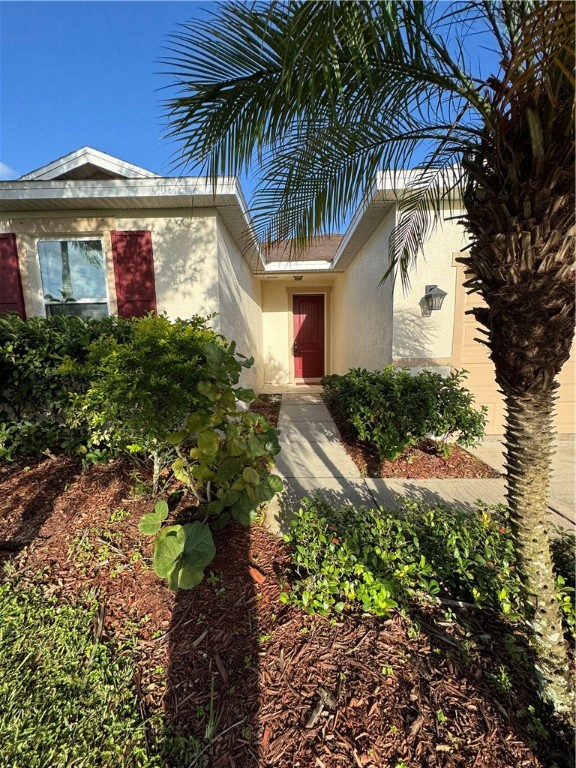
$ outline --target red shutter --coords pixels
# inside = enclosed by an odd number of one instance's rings
[[[16,241],[16,236],[12,234],[0,234],[0,313],[10,312],[17,313],[23,320],[26,316]]]
[[[118,315],[125,317],[139,317],[150,311],[156,311],[156,301],[154,268],[151,235],[150,231],[133,231],[127,232],[111,231]]]

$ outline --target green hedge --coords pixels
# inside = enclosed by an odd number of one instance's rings
[[[78,452],[95,460],[106,453],[113,454],[131,447],[134,452],[148,452],[151,444],[179,427],[201,398],[196,389],[205,361],[203,349],[208,342],[225,345],[225,341],[206,325],[206,320],[199,317],[171,323],[164,316],[133,319],[113,318],[89,320],[68,316],[22,320],[15,316],[0,318],[0,456],[10,459],[18,455],[39,455],[46,451],[71,453]]]
[[[439,450],[446,455],[450,452],[450,438],[462,446],[471,445],[484,435],[486,409],[477,410],[473,408],[474,397],[462,384],[465,372],[461,371],[446,377],[434,372],[426,370],[418,374],[411,374],[407,368],[388,366],[380,371],[368,371],[364,369],[354,369],[344,376],[333,375],[322,378],[327,404],[340,422],[345,424],[358,439],[373,447],[381,459],[393,459],[399,456],[405,448],[416,444],[425,438],[432,437],[439,440]]]

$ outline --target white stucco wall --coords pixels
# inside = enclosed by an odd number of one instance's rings
[[[399,277],[397,278],[394,302],[393,358],[395,363],[416,366],[423,365],[425,360],[430,360],[430,365],[448,365],[452,354],[457,269],[452,264],[453,254],[461,250],[466,243],[464,230],[454,221],[446,221],[434,233],[425,244],[424,253],[418,255],[416,268],[410,271],[410,290],[405,294]],[[425,286],[435,284],[447,293],[441,310],[433,311],[428,317],[423,316],[420,303],[425,293]]]
[[[392,332],[393,288],[391,278],[383,286],[379,284],[388,266],[388,239],[394,223],[394,213],[390,212],[385,218],[374,233],[364,245],[343,275],[338,276],[338,289],[335,293],[335,373],[346,373],[350,368],[361,367],[374,370],[392,362]]]
[[[214,320],[215,327],[230,341],[236,341],[238,352],[255,359],[253,367],[244,371],[241,377],[241,384],[259,390],[264,380],[262,329],[261,287],[221,219],[217,216],[217,244],[219,317]]]

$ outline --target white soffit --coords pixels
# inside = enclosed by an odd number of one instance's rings
[[[86,146],[68,154],[54,161],[21,177],[20,181],[35,180],[53,180],[65,178],[71,179],[94,178],[94,174],[100,173],[105,176],[124,179],[139,178],[158,178],[158,176],[150,171],[90,147]]]

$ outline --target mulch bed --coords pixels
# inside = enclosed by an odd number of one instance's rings
[[[250,405],[249,410],[265,416],[273,427],[277,427],[282,398],[281,394],[260,394]]]
[[[418,446],[408,448],[394,461],[380,460],[376,453],[367,445],[357,440],[350,428],[331,410],[331,414],[341,434],[344,447],[362,474],[367,477],[382,478],[415,479],[482,478],[496,478],[502,476],[498,472],[459,446],[453,445],[451,454],[447,459],[438,454],[433,441],[422,441]]]
[[[72,601],[88,589],[96,589],[106,607],[105,638],[123,637],[128,621],[136,635],[137,685],[144,714],[163,710],[166,720],[177,733],[198,737],[205,751],[193,765],[203,768],[385,768],[389,767],[493,768],[567,766],[572,752],[568,735],[549,720],[539,721],[527,711],[532,704],[541,718],[530,674],[532,665],[521,634],[489,612],[464,611],[456,623],[438,609],[413,608],[420,629],[399,613],[386,620],[358,615],[331,619],[308,615],[279,601],[290,557],[285,545],[259,525],[249,530],[230,525],[215,536],[218,555],[208,570],[208,580],[190,592],[171,593],[148,567],[152,544],[136,530],[140,516],[152,508],[151,498],[131,496],[131,467],[119,461],[82,472],[77,461],[61,458],[1,467],[0,488],[4,511],[0,532],[0,551],[12,561],[12,570],[29,573],[42,570],[47,593]],[[513,663],[503,650],[515,631],[519,661]],[[178,500],[175,515],[186,514],[186,500]],[[496,681],[511,676],[508,693]],[[215,737],[211,743],[204,738],[212,725]]]

